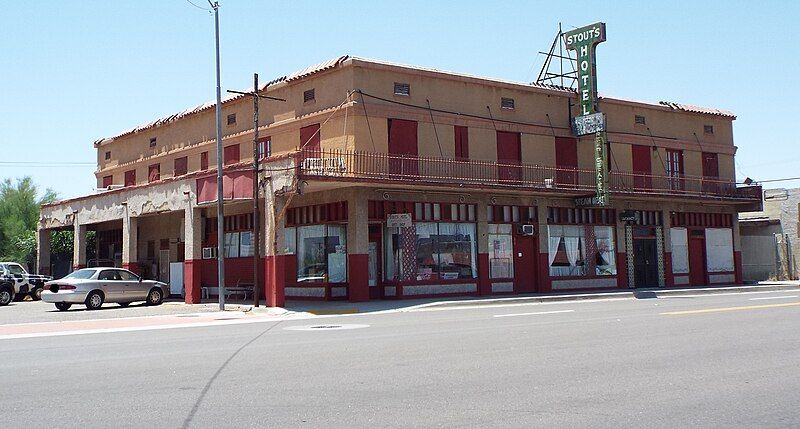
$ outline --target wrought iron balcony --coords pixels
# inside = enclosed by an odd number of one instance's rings
[[[472,160],[463,160],[416,156],[406,156],[372,152],[303,150],[295,153],[299,174],[305,178],[317,179],[431,185],[524,189],[548,191],[572,194],[586,194],[595,191],[595,171],[575,168],[558,168],[533,164]],[[624,172],[611,172],[609,178],[609,191],[615,194],[710,197],[747,201],[761,201],[761,186],[737,187],[733,181],[720,179],[688,176],[669,176],[647,175]]]

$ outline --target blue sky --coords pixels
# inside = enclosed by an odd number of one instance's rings
[[[739,179],[749,176],[759,180],[800,176],[800,152],[792,118],[800,92],[793,80],[800,76],[800,54],[795,27],[800,18],[798,2],[693,1],[681,2],[586,2],[362,1],[263,1],[221,0],[222,85],[226,89],[250,87],[253,72],[258,72],[264,81],[342,54],[361,56],[517,81],[534,81],[544,58],[536,52],[547,50],[560,21],[566,29],[600,21],[606,21],[608,40],[598,48],[598,84],[601,94],[650,101],[666,100],[731,110],[738,115],[734,128]],[[48,1],[18,2],[6,1],[1,4],[0,48],[3,58],[0,75],[3,86],[0,101],[0,178],[30,176],[42,187],[51,187],[63,198],[94,192],[94,140],[215,98],[213,16],[183,0]],[[775,187],[800,186],[800,181],[771,184]],[[205,0],[193,0],[197,5],[206,6]]]

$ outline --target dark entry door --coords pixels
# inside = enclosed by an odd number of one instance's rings
[[[634,239],[634,283],[636,288],[645,287],[658,287],[658,270],[657,261],[656,240],[651,238],[644,239]]]
[[[536,246],[537,241],[534,236],[517,235],[514,235],[514,292],[518,293],[537,292]]]
[[[706,284],[706,263],[704,230],[695,230],[690,231],[689,242],[689,277],[690,285],[697,286]]]
[[[383,290],[381,281],[382,277],[381,238],[382,238],[381,229],[381,225],[375,224],[370,224],[369,229],[368,256],[368,279],[369,295],[370,299],[381,299],[383,296]]]
[[[410,176],[414,176],[418,175],[418,163],[417,159],[418,151],[417,128],[418,130],[417,122],[413,121],[397,119],[388,119],[388,132],[389,136],[388,145],[388,151],[390,156],[389,163],[389,173],[396,175]]]
[[[519,133],[497,131],[497,157],[499,166],[498,169],[498,178],[503,181],[515,181],[521,179],[521,168],[516,166],[521,163],[521,138]]]

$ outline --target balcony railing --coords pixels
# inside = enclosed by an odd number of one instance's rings
[[[304,150],[296,153],[300,175],[311,178],[340,178],[346,180],[436,185],[517,188],[558,191],[579,194],[592,193],[595,189],[595,171],[575,168],[559,168],[531,164],[473,160],[460,160],[429,157],[395,155],[371,152]],[[733,181],[683,175],[679,177],[640,174],[624,172],[609,172],[609,192],[622,194],[693,196],[706,196],[750,201],[762,198],[760,186],[738,187]]]

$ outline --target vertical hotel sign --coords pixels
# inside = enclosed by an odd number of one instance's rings
[[[579,136],[594,134],[594,158],[596,174],[596,196],[576,198],[576,206],[603,206],[608,205],[608,186],[606,122],[604,114],[597,110],[597,88],[595,54],[597,44],[606,40],[605,24],[601,22],[567,32],[563,35],[566,48],[575,50],[577,54],[577,71],[580,114],[573,121],[573,132]]]

